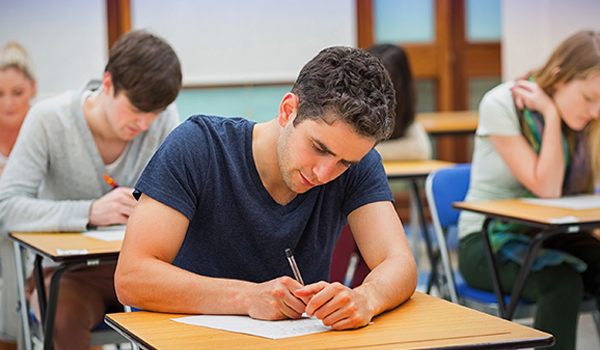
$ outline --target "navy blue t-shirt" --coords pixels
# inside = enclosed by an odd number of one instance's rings
[[[175,129],[165,140],[149,163],[135,186],[136,190],[179,211],[190,220],[186,236],[173,264],[186,270],[206,276],[245,280],[260,283],[285,275],[293,276],[285,254],[286,247],[292,249],[304,281],[308,284],[328,279],[331,257],[342,227],[347,223],[347,215],[357,208],[372,202],[393,200],[379,154],[373,149],[357,165],[353,165],[337,179],[298,195],[288,205],[281,205],[274,201],[261,182],[252,154],[252,134],[254,123],[240,118],[224,118],[198,115],[191,117]]]

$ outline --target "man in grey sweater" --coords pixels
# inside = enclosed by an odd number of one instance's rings
[[[161,39],[142,31],[133,31],[122,36],[112,48],[102,81],[90,82],[80,91],[71,91],[37,103],[29,112],[0,182],[0,240],[2,264],[5,281],[3,294],[14,297],[16,293],[15,280],[7,281],[7,277],[14,276],[14,255],[6,233],[19,231],[80,232],[91,226],[126,224],[136,202],[132,195],[132,188],[147,162],[167,135],[179,123],[179,116],[173,103],[181,87],[182,76],[179,60],[170,46]],[[106,311],[119,306],[113,285],[114,263],[67,272],[61,279],[54,336],[55,349],[89,349],[91,330],[101,322]],[[10,315],[3,322],[16,322],[15,299],[4,300],[2,313]],[[37,296],[32,282],[27,289],[30,303],[37,307]],[[106,173],[121,186],[114,189],[102,178]],[[45,279],[48,286],[54,268],[45,268]]]

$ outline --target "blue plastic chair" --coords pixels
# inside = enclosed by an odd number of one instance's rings
[[[443,168],[431,173],[426,180],[425,189],[442,264],[443,271],[440,275],[443,280],[437,286],[446,286],[445,290],[440,290],[441,296],[454,302],[486,313],[498,316],[500,315],[496,297],[494,293],[480,290],[468,286],[458,270],[453,270],[446,241],[446,234],[449,227],[457,224],[460,211],[452,209],[452,203],[464,200],[469,187],[471,164],[459,164],[454,166]],[[534,317],[536,309],[536,304],[520,300],[513,315],[514,319]],[[598,334],[600,334],[600,314],[597,309],[594,299],[588,297],[583,300],[581,312],[592,312]],[[510,296],[506,295],[504,299],[507,303]]]
[[[443,168],[431,173],[426,179],[425,190],[431,214],[433,226],[438,245],[443,271],[437,274],[441,280],[438,284],[441,296],[454,302],[491,314],[499,316],[499,310],[494,293],[474,289],[467,285],[459,271],[453,269],[446,241],[448,228],[457,225],[459,215],[459,211],[452,208],[452,203],[464,200],[469,187],[471,164],[459,164],[454,166]],[[535,313],[536,305],[522,301],[518,305],[514,318],[532,317]],[[438,268],[434,266],[432,270]]]

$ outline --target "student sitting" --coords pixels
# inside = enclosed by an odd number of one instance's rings
[[[80,232],[91,226],[126,224],[136,204],[132,188],[146,164],[170,131],[179,123],[179,117],[175,106],[171,105],[180,90],[182,77],[179,60],[170,46],[161,39],[142,31],[133,31],[123,35],[111,49],[102,82],[89,82],[81,90],[68,92],[39,102],[30,110],[0,182],[0,228],[5,245],[7,232],[21,231]],[[61,278],[54,336],[55,349],[90,349],[90,331],[102,322],[104,313],[119,306],[113,286],[114,263],[70,270]],[[31,281],[28,285],[28,295],[31,305],[38,307],[37,294]],[[104,179],[103,174],[111,176],[120,186],[114,190]],[[49,284],[54,268],[45,268],[46,285]]]
[[[590,148],[587,142],[587,125],[600,115],[600,33],[584,31],[569,37],[557,48],[543,67],[518,80],[504,83],[491,90],[484,96],[479,109],[479,124],[475,138],[470,187],[466,198],[466,202],[525,197],[555,198],[565,195],[591,192],[593,188],[590,163]],[[575,349],[578,314],[584,292],[588,292],[600,301],[600,241],[587,232],[554,235],[545,241],[524,287],[522,298],[537,304],[534,327],[555,335],[556,343],[553,349]],[[459,268],[468,284],[479,289],[493,291],[481,234],[484,216],[463,210],[459,220]],[[499,277],[507,294],[512,290],[531,236],[538,232],[535,228],[515,223],[494,222],[489,228],[491,244],[499,262]]]
[[[170,135],[150,162],[135,187],[139,202],[130,219],[115,277],[117,293],[123,303],[148,310],[203,314],[240,314],[263,320],[298,319],[304,311],[336,329],[350,329],[367,325],[374,316],[407,300],[416,288],[416,267],[399,219],[392,204],[392,197],[379,155],[373,148],[393,131],[395,102],[392,84],[380,61],[362,50],[345,47],[332,47],[323,50],[303,68],[291,91],[281,101],[278,115],[269,122],[256,124],[241,118],[225,118],[197,115],[184,122]],[[351,290],[340,283],[327,283],[332,253],[342,227],[348,222],[365,260],[372,270],[362,285]],[[289,248],[293,251],[305,285],[294,279],[284,251]]]

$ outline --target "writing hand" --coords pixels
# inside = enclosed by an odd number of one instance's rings
[[[133,189],[129,188],[119,187],[109,192],[105,195],[93,202],[90,209],[89,224],[95,226],[104,226],[116,224],[127,224],[128,219],[132,212],[137,202],[133,196]]]
[[[309,316],[315,315],[317,318],[322,320],[324,325],[329,326],[336,330],[351,329],[357,328],[368,324],[374,315],[374,313],[369,306],[368,298],[356,290],[351,289],[337,282],[329,283],[321,281],[296,290],[294,294],[299,298],[308,299],[305,311]]]
[[[302,285],[289,277],[285,276],[277,279],[256,285],[250,297],[249,303],[250,307],[248,313],[250,317],[265,320],[299,319],[305,311],[305,306],[304,302],[296,297],[292,292],[302,287]]]

